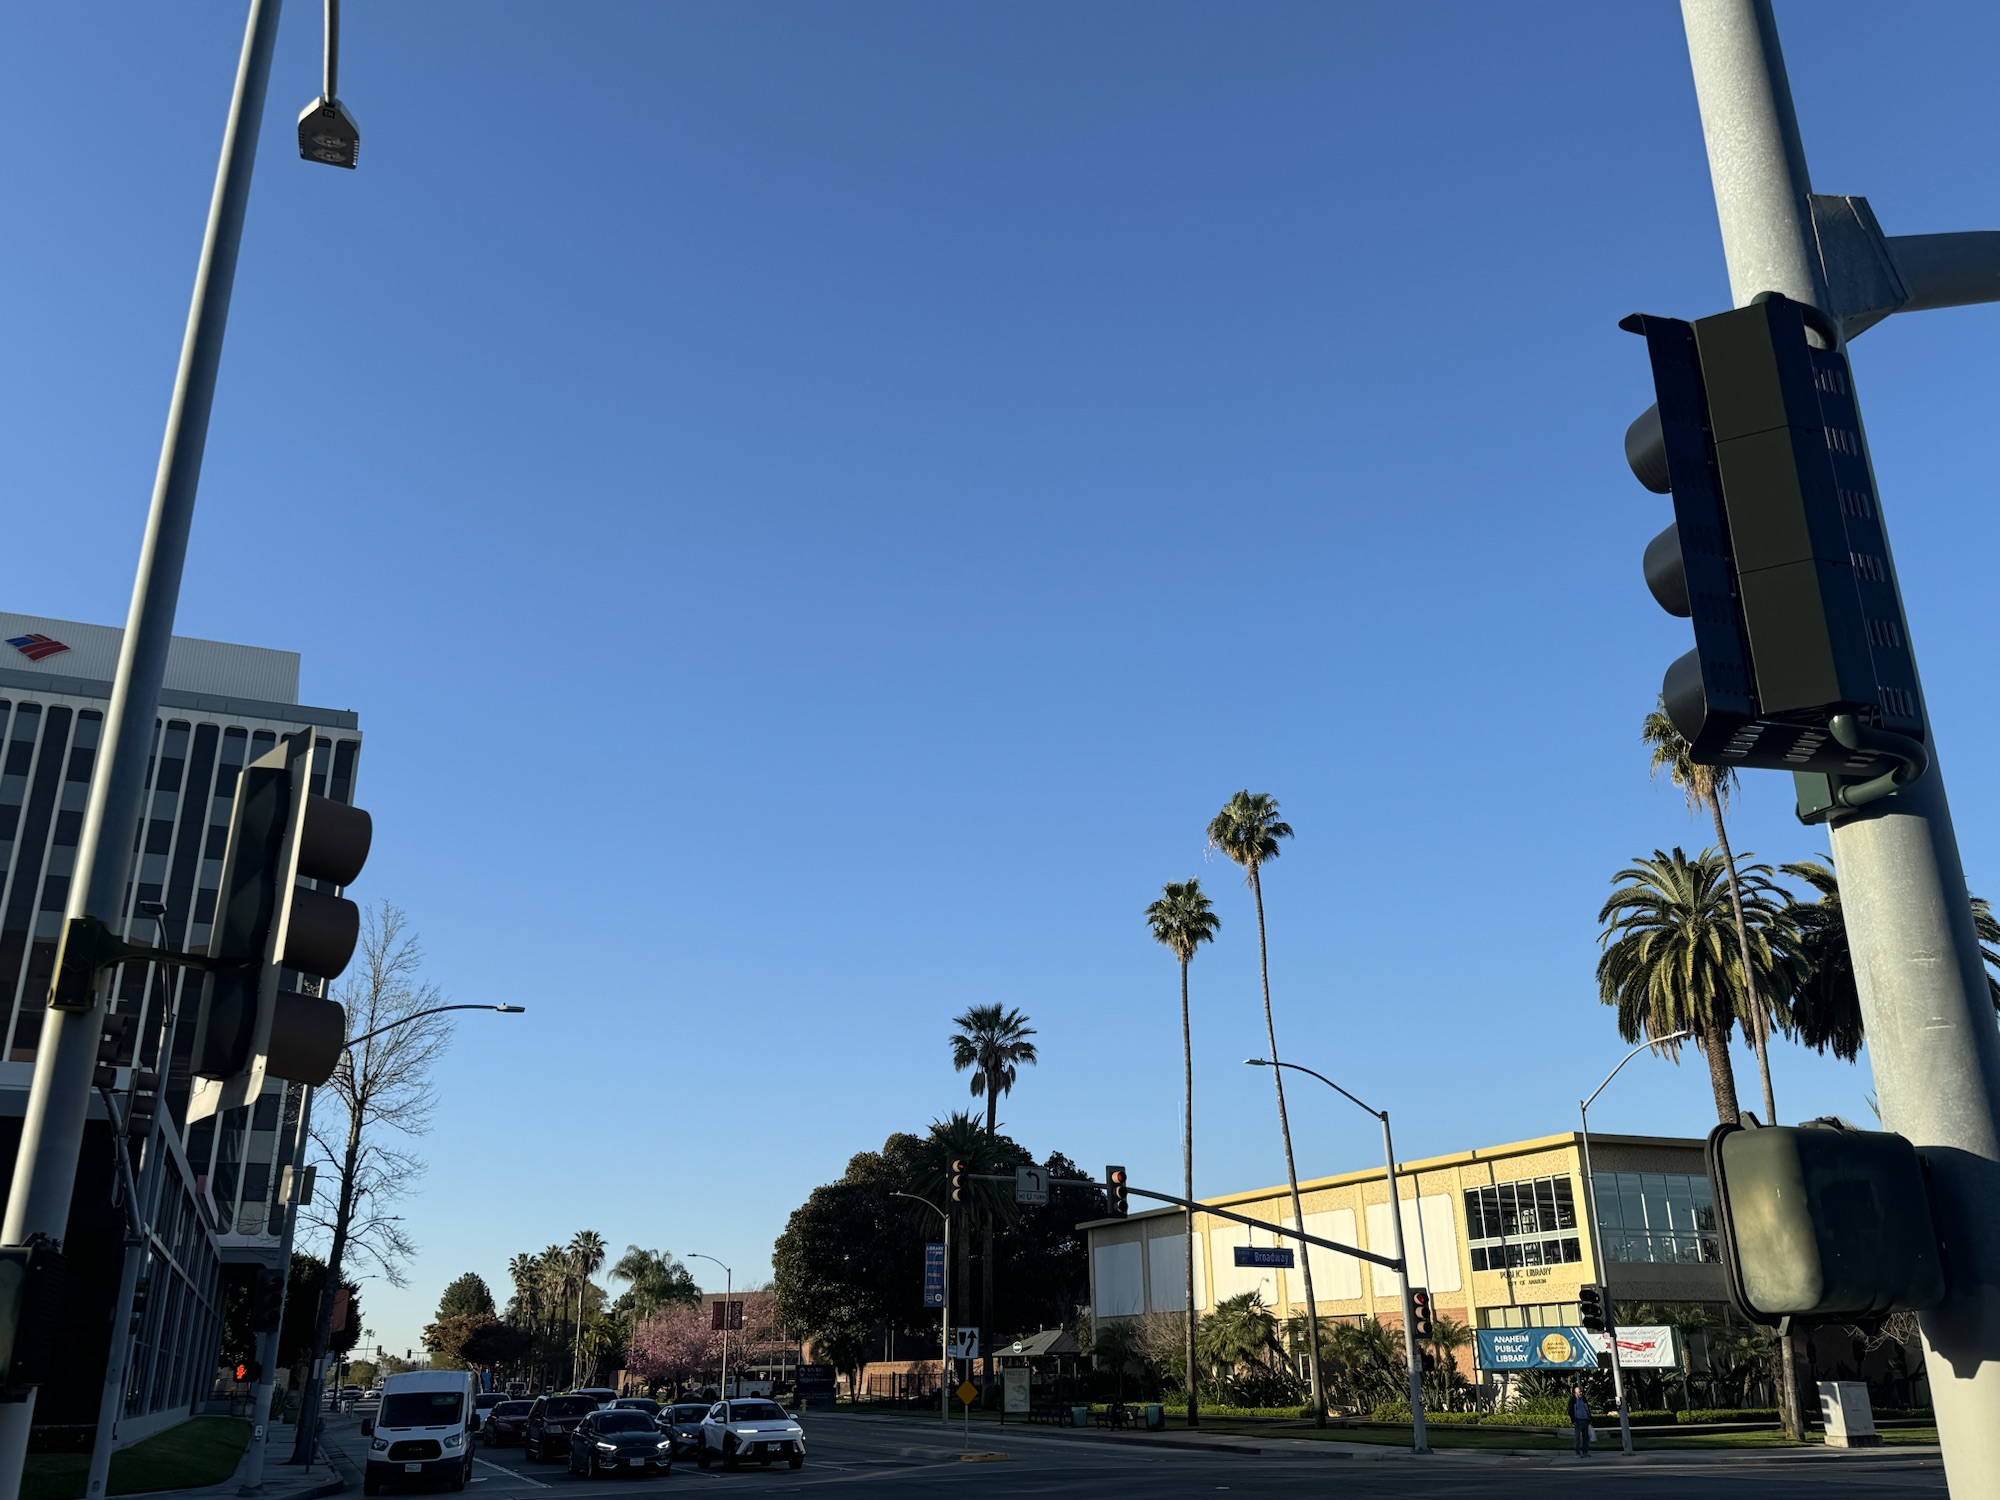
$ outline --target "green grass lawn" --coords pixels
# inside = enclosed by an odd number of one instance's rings
[[[107,1490],[113,1496],[225,1483],[234,1472],[248,1443],[251,1425],[246,1419],[218,1416],[197,1417],[115,1453],[111,1461]],[[26,1460],[21,1489],[22,1500],[80,1500],[84,1493],[89,1461],[88,1454],[32,1454]]]

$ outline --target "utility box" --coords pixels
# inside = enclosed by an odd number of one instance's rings
[[[1882,1441],[1872,1422],[1872,1410],[1867,1385],[1861,1382],[1820,1382],[1818,1388],[1827,1445],[1833,1447],[1878,1446]]]

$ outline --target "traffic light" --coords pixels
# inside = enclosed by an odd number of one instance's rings
[[[1412,1324],[1412,1331],[1415,1339],[1426,1340],[1432,1336],[1434,1329],[1433,1307],[1428,1289],[1423,1287],[1411,1287],[1410,1292]]]
[[[950,1198],[953,1203],[962,1203],[966,1201],[967,1195],[969,1164],[964,1159],[954,1159],[950,1166],[949,1188]]]
[[[1605,1303],[1602,1289],[1596,1285],[1585,1285],[1580,1289],[1578,1298],[1580,1306],[1580,1326],[1590,1332],[1608,1332],[1608,1326],[1605,1314]]]
[[[93,1078],[93,1087],[104,1091],[115,1087],[117,1069],[132,1062],[131,1034],[132,1018],[129,1014],[105,1014],[100,1019],[101,1032]]]
[[[1944,1300],[1944,1274],[1920,1156],[1910,1141],[1894,1133],[1861,1131],[1827,1120],[1800,1128],[1720,1126],[1708,1137],[1707,1162],[1715,1196],[1725,1270],[1733,1303],[1755,1321],[1769,1323],[1785,1316],[1830,1320],[1868,1318],[1898,1311],[1924,1311]]]
[[[1126,1168],[1119,1165],[1109,1165],[1105,1174],[1109,1192],[1109,1214],[1116,1217],[1127,1216],[1129,1205]]]
[[[187,1111],[190,1122],[257,1098],[266,1076],[315,1085],[324,1084],[339,1061],[345,1038],[346,1013],[331,999],[296,991],[284,983],[286,970],[325,982],[343,972],[359,939],[359,908],[327,890],[298,885],[300,878],[343,887],[358,875],[368,855],[373,826],[366,812],[310,792],[313,732],[289,735],[240,771],[225,850],[209,957],[221,965],[205,976],[197,1017],[192,1070],[198,1080]]]
[[[66,1282],[66,1265],[61,1251],[54,1241],[37,1234],[24,1246],[0,1246],[0,1399],[20,1400],[49,1377],[59,1338],[59,1323]]]
[[[1820,777],[1826,806],[1857,806],[1914,781],[1928,765],[1915,673],[1846,360],[1830,322],[1814,309],[1774,294],[1746,307],[1689,323],[1635,313],[1619,325],[1647,340],[1658,403],[1627,430],[1626,458],[1643,485],[1672,495],[1675,521],[1646,547],[1643,571],[1657,603],[1694,624],[1695,649],[1667,669],[1662,704],[1701,764],[1787,770]],[[1829,347],[1812,347],[1808,327]]]
[[[234,1371],[235,1380],[239,1383],[255,1383],[260,1379],[262,1372],[261,1362],[252,1359],[239,1362]]]
[[[253,1333],[276,1332],[281,1326],[287,1287],[287,1276],[281,1271],[259,1268],[252,1288],[248,1327]]]

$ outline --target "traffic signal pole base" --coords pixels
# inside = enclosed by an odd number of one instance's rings
[[[1953,1495],[2000,1497],[2000,1107],[2000,1046],[1942,778],[1935,769],[1924,780],[1830,830],[1883,1126],[1910,1139],[1924,1160],[1939,1240],[1948,1269],[1946,1302],[1920,1317],[1947,1475]]]

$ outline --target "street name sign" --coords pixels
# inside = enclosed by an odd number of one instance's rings
[[[1295,1253],[1291,1248],[1238,1246],[1234,1250],[1234,1264],[1239,1267],[1293,1268],[1295,1264]]]

